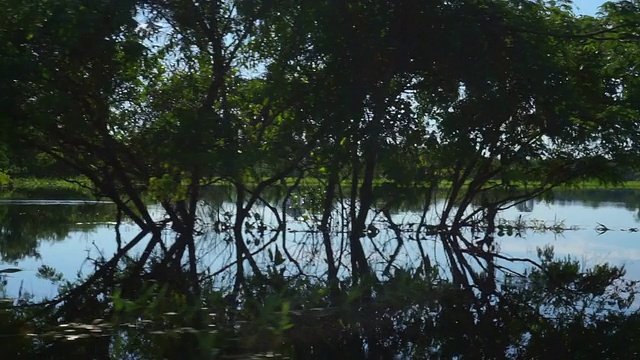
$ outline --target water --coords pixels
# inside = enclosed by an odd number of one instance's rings
[[[558,255],[571,256],[584,261],[588,265],[605,262],[625,266],[630,277],[640,280],[640,232],[636,233],[634,228],[639,226],[637,209],[631,209],[627,203],[620,201],[601,202],[596,204],[585,200],[568,198],[558,201],[547,202],[540,200],[535,201],[535,206],[531,212],[519,212],[517,208],[506,212],[501,217],[512,219],[521,215],[526,219],[536,219],[546,221],[550,223],[561,221],[568,227],[576,227],[577,230],[565,231],[556,235],[545,233],[528,232],[525,239],[521,240],[515,239],[504,240],[500,243],[502,251],[519,256],[533,256],[537,247],[552,244]],[[612,230],[602,233],[598,232],[596,228],[600,224],[604,225]]]
[[[46,265],[55,269],[71,280],[82,274],[90,274],[93,269],[92,261],[101,257],[108,258],[116,252],[115,231],[115,205],[104,202],[30,199],[26,200],[0,202],[0,269],[15,267],[24,271],[4,275],[6,296],[13,297],[26,292],[38,298],[55,296],[58,287],[36,276],[38,267]],[[558,257],[572,256],[587,266],[605,262],[626,267],[628,278],[640,280],[640,232],[635,232],[636,227],[640,228],[638,213],[640,196],[634,191],[581,190],[556,192],[554,199],[536,199],[503,212],[499,216],[506,221],[522,220],[550,224],[562,223],[565,228],[576,228],[557,233],[528,229],[519,236],[503,236],[498,238],[498,246],[502,254],[513,257],[535,259],[538,247],[552,244]],[[299,219],[290,222],[286,236],[287,249],[307,273],[322,272],[324,261],[321,236],[307,232],[310,223],[301,211],[290,213]],[[201,266],[214,272],[234,260],[232,246],[225,239],[228,235],[211,231],[200,240],[198,250]],[[376,252],[376,248],[387,256],[393,252],[396,242],[390,230],[379,226],[380,234],[364,244],[374,268],[384,268],[384,257]],[[397,258],[410,266],[418,266],[419,259],[415,242],[406,242]],[[395,222],[410,222],[420,215],[418,210],[405,209],[392,214]],[[425,241],[425,248],[437,260],[443,260],[440,245],[435,241]],[[120,228],[123,240],[132,238],[138,233],[134,224],[125,223]],[[267,224],[274,218],[266,208],[257,208],[256,211]],[[248,236],[253,250],[264,246],[265,241]],[[266,251],[256,257],[263,265],[272,261]],[[338,254],[343,235],[339,234],[334,239]],[[274,251],[276,243],[282,250],[282,236],[268,247]],[[595,230],[601,224],[612,230],[603,233]],[[132,253],[140,252],[145,245],[143,241]],[[523,264],[513,264],[515,270],[525,269]],[[343,252],[342,261],[348,265],[348,255]],[[232,203],[223,203],[223,208],[232,208]],[[295,271],[293,264],[289,264],[287,269]],[[159,217],[160,211],[151,211]]]

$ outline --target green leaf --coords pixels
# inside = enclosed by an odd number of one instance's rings
[[[4,186],[9,184],[11,180],[9,176],[9,175],[5,174],[7,173],[0,172],[0,186]]]

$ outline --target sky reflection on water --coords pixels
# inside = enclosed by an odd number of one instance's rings
[[[588,266],[604,262],[627,267],[627,278],[640,280],[640,232],[629,232],[629,228],[640,227],[636,210],[622,202],[599,202],[595,208],[593,203],[565,196],[562,200],[551,201],[535,200],[524,206],[514,207],[502,213],[499,217],[511,221],[520,218],[524,220],[538,220],[550,223],[563,222],[565,227],[575,227],[579,229],[566,231],[559,234],[537,232],[533,230],[527,230],[522,237],[508,236],[499,237],[498,246],[505,255],[535,259],[537,248],[552,244],[558,257],[570,256]],[[102,255],[108,258],[116,252],[114,224],[101,218],[98,224],[78,230],[72,226],[66,237],[61,240],[52,239],[40,241],[37,251],[41,258],[29,256],[15,262],[0,262],[0,267],[17,266],[25,271],[7,275],[7,295],[16,296],[20,288],[40,298],[55,296],[57,287],[35,276],[39,266],[45,264],[61,272],[69,279],[74,279],[79,271],[87,275],[93,268],[88,258],[94,259]],[[200,242],[199,253],[205,266],[214,271],[229,261],[232,247],[223,241],[223,236],[211,233]],[[324,259],[321,252],[316,253],[308,245],[291,250],[294,256],[308,260],[308,270],[321,272]],[[288,241],[301,243],[322,242],[302,233],[287,233]],[[128,224],[121,228],[123,239],[133,238],[136,234],[136,226]],[[407,245],[406,253],[400,257],[416,266],[414,257],[415,245]],[[418,213],[406,211],[393,215],[397,222],[414,218]],[[440,251],[437,242],[428,241],[425,247],[437,257]],[[288,227],[294,231],[307,229],[307,225],[299,220]],[[613,230],[600,235],[594,228],[601,223]],[[384,229],[380,234],[379,242],[385,244],[384,238],[392,238],[391,232]],[[76,207],[82,211],[83,204],[72,202],[55,205]],[[138,254],[145,245],[144,241],[132,251]],[[515,264],[514,270],[524,270],[524,264]],[[15,203],[2,203],[0,207],[19,206]],[[387,251],[392,251],[395,241],[388,242]],[[31,205],[35,209],[43,205],[32,201]],[[270,217],[268,211],[262,211],[267,222]],[[5,233],[10,224],[3,223]],[[267,262],[265,254],[260,260]],[[371,261],[377,261],[375,255]]]

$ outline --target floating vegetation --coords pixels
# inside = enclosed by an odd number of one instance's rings
[[[16,268],[7,268],[3,269],[0,269],[0,274],[6,274],[15,273],[23,271],[22,269]]]
[[[496,226],[497,234],[499,236],[513,236],[511,235],[522,236],[528,230],[532,231],[535,233],[549,233],[559,234],[568,231],[573,231],[582,230],[584,229],[576,225],[567,226],[563,221],[553,220],[555,221],[546,221],[534,219],[530,220],[525,220],[520,217],[513,221],[502,219],[499,220]],[[600,235],[612,231],[617,231],[633,233],[640,232],[639,228],[635,227],[616,229],[610,228],[603,224],[598,222],[594,229]]]
[[[610,229],[604,225],[600,223],[599,222],[595,229],[598,233],[600,235],[605,233],[609,231],[611,231],[611,229]]]

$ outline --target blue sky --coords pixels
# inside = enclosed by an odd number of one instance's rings
[[[574,0],[573,2],[576,14],[591,15],[595,15],[597,11],[599,6],[606,2],[605,0]]]

